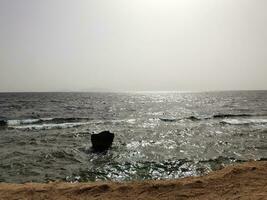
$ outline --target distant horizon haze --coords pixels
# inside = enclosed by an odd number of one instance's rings
[[[267,0],[183,0],[179,1],[173,0],[79,0],[75,1],[67,0],[48,0],[44,1],[26,0],[0,0],[0,92],[100,92],[155,91],[218,91],[247,90],[267,90]]]
[[[138,94],[147,93],[207,93],[226,92],[254,92],[258,91],[267,92],[267,90],[263,89],[256,89],[248,90],[245,89],[241,90],[194,90],[188,91],[190,90],[185,91],[179,90],[62,90],[38,91],[0,91],[0,93],[134,93]]]

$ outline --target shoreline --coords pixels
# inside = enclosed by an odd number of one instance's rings
[[[228,166],[220,170],[212,172],[204,176],[183,178],[174,180],[150,180],[138,182],[105,182],[73,183],[62,182],[40,183],[28,183],[22,184],[4,183],[0,183],[0,199],[11,200],[19,199],[22,200],[35,199],[42,200],[46,199],[61,200],[68,200],[72,199],[77,200],[102,199],[159,199],[201,199],[205,200],[212,199],[267,199],[267,161],[251,161],[245,163]]]

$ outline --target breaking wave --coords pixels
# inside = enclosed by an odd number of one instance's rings
[[[253,114],[216,114],[211,117],[216,119],[217,118],[231,118],[244,117],[248,117],[259,116],[263,116],[265,115]]]
[[[7,125],[12,126],[21,125],[34,124],[51,123],[67,123],[76,122],[92,120],[93,119],[87,118],[38,118],[36,119],[18,119],[7,120]]]
[[[177,120],[178,119],[170,118],[158,118],[162,121],[167,122],[176,122]]]
[[[162,120],[160,121],[167,122],[176,122],[182,120],[186,120],[197,121],[213,119],[222,119],[239,118],[248,118],[252,117],[267,116],[267,114],[215,114],[211,116],[194,116],[194,115],[182,118],[163,118],[163,117],[158,119]],[[252,120],[253,122],[253,119]]]
[[[94,120],[90,118],[39,118],[35,119],[15,119],[5,120],[7,119],[0,120],[0,126],[2,127],[6,127],[11,129],[28,130],[42,130],[59,129],[72,128],[86,125],[94,123],[96,124],[109,123],[125,123],[134,124],[136,120],[136,119],[115,120]]]
[[[104,123],[122,123],[137,124],[136,119],[126,119],[120,120],[116,119],[110,120],[98,120],[90,118],[82,117],[78,118],[72,117],[66,118],[41,118],[19,119],[8,119],[4,118],[0,119],[0,127],[7,127],[12,129],[29,130],[41,130],[58,129],[71,128],[86,125],[93,123],[99,124]],[[183,120],[197,121],[213,119],[220,119],[219,123],[226,124],[236,125],[257,124],[263,124],[267,123],[267,118],[260,119],[251,117],[267,116],[267,115],[251,114],[216,114],[209,117],[207,116],[196,116],[194,115],[181,118],[167,117],[161,117],[157,119],[161,121],[173,123]]]
[[[89,122],[78,122],[74,123],[68,123],[52,124],[40,124],[24,125],[14,126],[10,126],[10,128],[24,130],[43,130],[58,129],[71,128],[78,127],[80,126],[89,124]]]
[[[89,124],[92,119],[88,118],[35,118],[31,119],[8,119],[10,120],[5,119],[1,119],[0,122],[0,126],[5,127],[12,128],[10,129],[30,130],[41,130],[58,129],[71,128]]]
[[[222,120],[221,123],[225,124],[236,125],[242,125],[257,124],[267,124],[267,119],[224,119],[226,120]]]

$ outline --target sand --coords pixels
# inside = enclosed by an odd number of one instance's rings
[[[197,177],[190,177],[176,180],[133,182],[120,183],[108,182],[80,183],[75,183],[55,182],[46,184],[36,183],[16,184],[0,183],[0,200],[42,200],[46,199],[57,200],[69,200],[110,199],[136,199],[134,200],[142,199],[146,200],[155,199],[177,199],[181,200],[186,199],[201,199],[205,200],[230,199],[242,199],[246,200],[253,199],[267,199],[267,161],[254,161],[245,163],[229,166],[221,170],[213,172],[205,176]]]

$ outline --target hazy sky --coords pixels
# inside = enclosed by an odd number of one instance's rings
[[[267,0],[262,0],[0,0],[0,91],[79,91],[102,90],[225,90],[248,89],[267,89]]]

